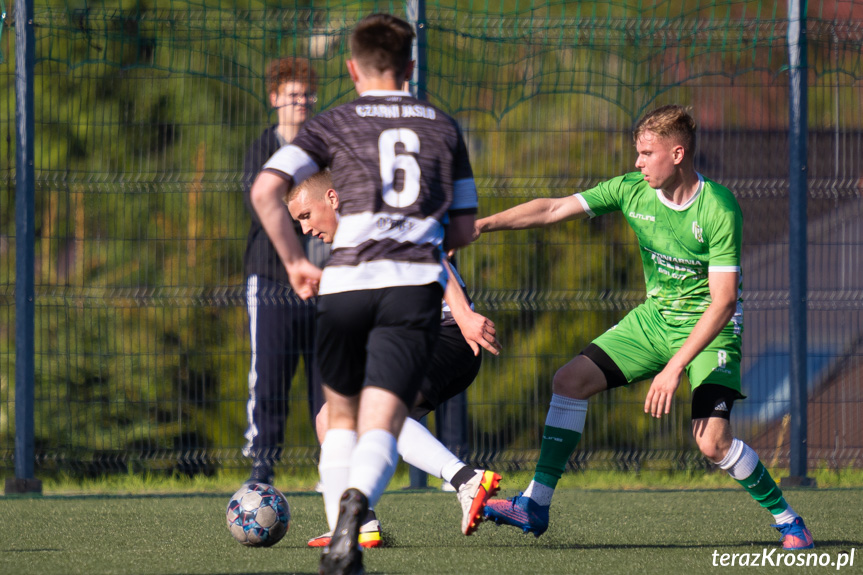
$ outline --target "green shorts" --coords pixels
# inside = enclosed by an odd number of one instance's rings
[[[595,339],[592,343],[601,348],[618,367],[629,383],[651,379],[663,369],[671,358],[682,347],[698,319],[679,325],[670,325],[661,315],[653,302],[648,300],[631,311],[616,325]],[[685,369],[692,390],[705,383],[716,384],[733,389],[743,398],[741,391],[741,328],[730,322],[720,333]]]

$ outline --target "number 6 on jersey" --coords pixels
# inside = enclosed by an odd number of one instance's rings
[[[380,172],[382,184],[382,194],[383,200],[387,205],[398,208],[402,208],[412,205],[419,198],[421,169],[413,154],[420,154],[420,143],[418,135],[412,129],[402,128],[384,130],[379,137]],[[398,170],[402,170],[404,174],[402,187],[401,191],[394,189],[395,175]],[[404,153],[398,153],[395,146],[400,143],[404,146]]]

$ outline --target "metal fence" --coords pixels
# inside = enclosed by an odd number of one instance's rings
[[[319,110],[353,98],[344,66],[346,37],[356,19],[376,8],[404,15],[402,3],[367,2],[316,4],[314,8],[221,5],[217,2],[153,2],[151,7],[104,2],[86,7],[42,0],[34,8],[35,209],[35,445],[37,474],[154,470],[194,473],[247,465],[242,458],[249,353],[242,261],[248,222],[240,191],[244,150],[273,119],[262,80],[267,60],[284,55],[309,56],[320,76]],[[571,194],[633,169],[632,125],[647,109],[673,102],[691,105],[701,130],[696,168],[734,191],[744,211],[744,392],[731,417],[737,433],[773,465],[787,466],[789,446],[789,341],[788,48],[784,2],[669,2],[652,5],[533,2],[477,10],[468,2],[426,3],[425,91],[429,100],[457,118],[466,134],[479,187],[481,216],[535,197]],[[489,235],[460,254],[460,265],[478,310],[495,321],[505,350],[499,358],[488,356],[468,396],[468,459],[507,468],[533,467],[555,370],[645,297],[636,241],[621,218],[609,216],[545,230]],[[863,188],[863,2],[821,0],[808,6],[808,410],[808,465],[863,466],[863,297],[861,192]],[[689,437],[689,391],[680,390],[671,416],[656,422],[642,413],[645,383],[591,400],[583,441],[571,462],[575,468],[686,469],[705,465]],[[9,17],[0,34],[0,132],[0,475],[14,475],[15,427],[15,200],[15,30]],[[313,465],[318,450],[306,408],[305,383],[300,369],[292,389],[284,459],[294,465]]]

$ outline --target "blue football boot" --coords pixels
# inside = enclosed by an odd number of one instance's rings
[[[540,505],[519,493],[519,495],[507,500],[499,500],[493,499],[488,501],[484,508],[485,517],[499,525],[501,524],[510,525],[520,528],[525,533],[533,533],[537,538],[547,530],[549,521],[549,507]]]

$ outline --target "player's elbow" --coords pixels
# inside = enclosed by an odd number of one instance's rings
[[[282,204],[282,200],[292,184],[292,181],[266,172],[261,172],[257,177],[252,185],[250,192],[250,202],[252,206],[259,215],[273,206]]]
[[[543,225],[546,226],[557,223],[586,217],[583,206],[574,196],[569,196],[565,197],[544,199]]]
[[[713,300],[713,305],[716,309],[721,319],[723,324],[729,322],[735,314],[737,307],[737,302],[736,298],[724,298],[720,300]]]
[[[249,198],[252,206],[258,213],[264,206],[269,195],[266,190],[266,187],[259,177],[252,185],[249,194]]]

